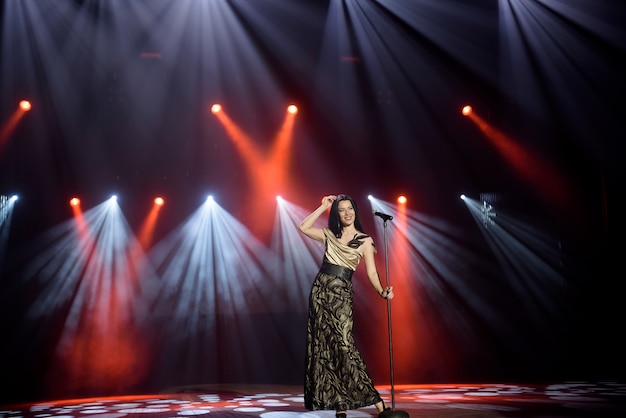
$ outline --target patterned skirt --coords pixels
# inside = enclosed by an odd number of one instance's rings
[[[360,408],[374,404],[382,400],[369,375],[361,355],[354,344],[353,327],[353,292],[351,279],[319,271],[316,277],[310,293],[308,317],[305,366],[304,398],[305,406],[308,410],[331,410],[340,411]]]

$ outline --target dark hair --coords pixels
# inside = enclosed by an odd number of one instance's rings
[[[332,204],[329,215],[328,220],[328,227],[338,239],[342,236],[342,228],[338,212],[338,206],[339,202],[349,200],[355,212],[355,217],[354,224],[355,228],[360,232],[365,233],[360,223],[359,212],[358,207],[355,201],[349,196],[340,193]]]

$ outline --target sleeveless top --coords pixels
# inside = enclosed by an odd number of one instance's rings
[[[363,244],[363,239],[369,236],[365,234],[356,234],[354,238],[346,245],[342,244],[334,235],[332,231],[328,228],[322,228],[325,238],[325,248],[324,261],[328,263],[337,265],[349,268],[354,271],[357,267],[362,257],[361,253],[358,251],[358,247]]]

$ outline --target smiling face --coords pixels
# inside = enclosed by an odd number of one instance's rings
[[[339,218],[343,226],[347,226],[353,224],[355,220],[355,210],[350,200],[343,200],[338,203],[338,212]]]

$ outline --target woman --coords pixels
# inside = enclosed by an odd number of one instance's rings
[[[361,355],[355,346],[353,332],[353,301],[352,274],[362,258],[365,264],[367,275],[372,286],[383,299],[392,299],[394,295],[392,287],[382,288],[375,262],[375,246],[372,238],[363,232],[356,203],[351,197],[344,195],[330,195],[324,197],[320,206],[300,223],[300,229],[302,233],[325,244],[325,251],[322,265],[316,276],[310,294],[307,333],[304,398],[306,408],[310,410],[336,410],[336,418],[346,418],[347,410],[360,408],[374,404],[379,412],[385,411],[385,404],[373,384]],[[313,227],[316,220],[329,208],[328,228]]]

